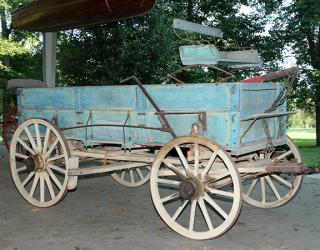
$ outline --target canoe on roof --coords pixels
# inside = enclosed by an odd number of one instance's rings
[[[14,27],[29,31],[50,32],[75,28],[88,27],[103,24],[122,19],[143,15],[152,10],[156,3],[156,0],[37,0],[39,1],[34,1],[12,12],[12,22]]]

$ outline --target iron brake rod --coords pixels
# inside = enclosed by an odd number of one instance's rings
[[[171,126],[164,113],[158,106],[148,92],[141,82],[136,76],[132,76],[119,82],[122,83],[126,82],[130,80],[131,80],[135,81],[138,86],[145,96],[149,101],[153,107],[154,107],[158,114],[161,119],[160,120],[161,124],[165,126],[168,130],[166,131],[169,132],[172,136],[173,138],[177,138],[177,136]]]
[[[71,127],[66,128],[62,128],[59,130],[63,131],[79,129],[83,128],[96,127],[111,127],[128,128],[144,129],[149,130],[155,130],[170,133],[170,131],[169,131],[164,128],[147,127],[141,126],[128,125],[106,124],[96,124],[94,125],[83,125]]]

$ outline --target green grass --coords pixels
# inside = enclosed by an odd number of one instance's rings
[[[307,129],[293,128],[295,129],[290,129],[288,130],[288,134],[295,142],[298,146],[302,154],[302,155],[304,162],[307,166],[314,167],[320,167],[320,147],[316,147],[316,133],[315,129]]]

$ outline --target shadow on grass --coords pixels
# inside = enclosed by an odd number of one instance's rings
[[[316,148],[316,140],[314,139],[294,139],[294,140],[297,145],[297,146],[302,147],[307,147]]]
[[[296,143],[300,150],[305,164],[310,167],[320,167],[320,147],[316,147],[316,140],[314,139],[294,139],[295,143]]]

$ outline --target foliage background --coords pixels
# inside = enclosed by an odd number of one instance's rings
[[[291,108],[302,110],[298,116],[290,121],[292,125],[311,126],[317,126],[317,144],[320,145],[320,0],[224,0],[220,1],[212,0],[158,0],[155,9],[147,15],[88,29],[81,29],[58,32],[57,81],[57,86],[98,85],[118,84],[119,80],[128,76],[136,75],[146,83],[160,83],[165,81],[167,74],[173,72],[181,67],[179,57],[178,46],[187,43],[178,39],[171,27],[173,18],[181,18],[196,22],[219,27],[224,33],[224,39],[215,41],[208,37],[185,33],[178,33],[185,38],[195,40],[204,39],[209,40],[223,50],[231,50],[245,48],[257,48],[265,63],[262,71],[254,70],[242,70],[235,72],[238,79],[275,70],[281,67],[287,67],[288,60],[286,56],[289,52],[303,70],[299,78],[295,83],[289,102]],[[22,31],[11,26],[10,11],[31,0],[0,0],[1,35],[0,40],[0,87],[5,87],[8,79],[17,78],[42,79],[42,52],[41,34]],[[213,71],[205,72],[200,68],[179,73],[177,77],[186,82],[211,82],[224,75]],[[240,11],[244,5],[254,10],[245,13]]]

